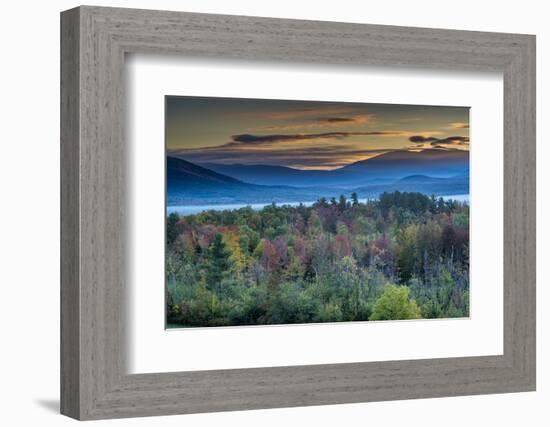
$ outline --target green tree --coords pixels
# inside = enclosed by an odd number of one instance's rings
[[[356,192],[352,192],[351,196],[352,204],[353,206],[357,206],[359,203],[358,196]]]
[[[421,318],[421,313],[419,308],[414,300],[409,299],[409,291],[408,287],[404,286],[386,285],[383,292],[382,296],[375,302],[372,313],[369,320],[393,320],[416,319]]]
[[[399,233],[398,238],[398,245],[396,251],[396,265],[398,272],[400,283],[406,284],[417,270],[418,264],[417,239],[418,225],[414,224],[410,224]]]
[[[344,313],[349,320],[357,320],[360,309],[361,299],[364,289],[364,279],[362,274],[358,267],[354,258],[350,256],[344,256],[337,264],[337,281],[334,285],[338,290],[339,288],[343,298],[343,303]]]
[[[208,255],[208,262],[206,266],[206,280],[210,288],[215,289],[218,293],[220,290],[220,285],[226,271],[230,270],[231,264],[231,251],[227,247],[223,239],[223,235],[221,233],[217,233],[214,238],[214,239],[209,248]]]
[[[454,283],[450,273],[444,268],[441,273],[439,278],[439,282],[437,290],[437,300],[445,314],[452,308],[452,299],[454,288]]]
[[[322,229],[322,225],[321,220],[319,216],[315,210],[313,210],[308,221],[307,230],[308,234],[313,238],[317,236],[321,233]]]
[[[347,206],[347,200],[345,196],[344,195],[340,195],[338,203],[338,210],[339,208],[340,212],[344,212]]]
[[[325,197],[321,197],[316,203],[322,207],[328,207],[328,203],[326,198]]]
[[[175,213],[171,213],[168,217],[166,221],[166,242],[168,246],[172,245],[176,239],[178,235],[177,224],[179,220],[179,216]]]
[[[330,303],[324,305],[319,308],[317,315],[317,321],[322,322],[338,322],[343,320],[341,309],[339,305],[334,303]]]

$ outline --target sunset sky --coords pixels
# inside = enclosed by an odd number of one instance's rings
[[[469,107],[454,107],[351,103],[223,98],[178,97],[168,96],[166,100],[166,152],[196,163],[251,164],[281,165],[301,169],[333,169],[393,150],[420,150],[428,148],[469,150]]]

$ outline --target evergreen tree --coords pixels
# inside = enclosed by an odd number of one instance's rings
[[[340,195],[338,205],[338,210],[339,208],[340,212],[344,212],[347,206],[347,201],[345,196],[344,195]]]
[[[206,281],[209,287],[219,293],[221,289],[221,281],[224,277],[224,273],[230,269],[231,265],[231,252],[227,247],[223,239],[223,235],[220,233],[216,233],[213,241],[209,248],[208,255],[208,262],[206,266]]]
[[[166,221],[166,244],[168,245],[172,245],[175,241],[178,235],[177,224],[179,220],[179,216],[175,213],[171,213],[168,217]]]

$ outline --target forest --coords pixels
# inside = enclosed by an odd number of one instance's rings
[[[381,194],[379,198],[362,203],[354,193],[329,200],[322,198],[310,206],[267,205],[259,211],[248,207],[231,210],[212,210],[185,216],[172,213],[166,219],[166,303],[168,327],[195,327],[418,319],[468,317],[469,313],[469,204],[422,194],[396,191]]]

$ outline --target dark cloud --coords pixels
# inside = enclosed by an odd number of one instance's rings
[[[409,136],[409,141],[415,143],[420,143],[433,142],[438,140],[438,138],[432,137],[425,137],[421,135],[414,135],[410,137]]]
[[[469,137],[459,136],[452,136],[437,140],[436,142],[432,142],[431,145],[436,145],[454,144],[463,145],[469,143],[470,140]]]
[[[306,134],[302,133],[292,134],[276,134],[262,135],[244,134],[232,135],[232,141],[219,147],[242,144],[253,144],[257,145],[288,141],[297,141],[317,139],[342,139],[351,136],[398,136],[404,133],[400,131],[372,131],[370,132],[335,132],[313,133]]]
[[[469,137],[463,136],[451,136],[443,138],[426,137],[419,135],[414,135],[409,137],[409,141],[415,143],[429,143],[433,146],[451,144],[460,145],[464,145],[470,142]]]
[[[330,117],[326,118],[319,118],[316,120],[322,123],[352,123],[356,121],[357,120],[353,118],[343,117]]]
[[[348,137],[347,132],[327,132],[325,133],[301,134],[275,134],[263,135],[243,134],[233,135],[231,136],[232,140],[229,144],[237,143],[238,144],[244,143],[245,144],[262,144],[279,142],[290,141],[296,141],[314,139],[322,138],[337,139]]]

